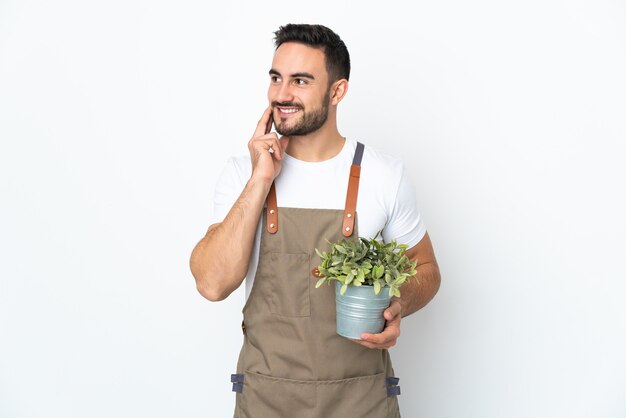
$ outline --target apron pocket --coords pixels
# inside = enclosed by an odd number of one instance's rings
[[[395,417],[395,415],[389,415],[389,405],[387,395],[387,388],[384,372],[379,374],[340,380],[319,382],[317,389],[318,408],[316,416],[331,418],[357,417],[362,418],[382,418]]]
[[[270,311],[274,314],[290,317],[306,317],[310,316],[310,298],[309,291],[310,287],[309,266],[309,254],[303,253],[271,253],[270,258],[272,269],[270,304]]]
[[[352,417],[365,418],[387,418],[400,416],[395,414],[397,406],[390,411],[390,405],[387,396],[387,387],[384,373],[347,379],[322,381],[307,381],[277,378],[246,371],[243,392],[237,395],[237,418],[342,418]]]
[[[242,393],[237,395],[236,418],[318,418],[315,414],[315,382],[310,382],[272,377],[246,371],[244,387]]]

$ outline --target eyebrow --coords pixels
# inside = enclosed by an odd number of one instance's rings
[[[305,78],[313,80],[315,80],[315,78],[312,74],[305,72],[299,72],[289,75],[293,78]],[[270,69],[269,71],[269,75],[271,75],[282,76],[279,72],[274,69]]]

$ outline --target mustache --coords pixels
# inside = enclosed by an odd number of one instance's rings
[[[302,108],[304,107],[294,102],[279,102],[276,101],[272,102],[272,107],[274,107],[274,108],[279,106],[282,107],[292,107],[300,109],[304,109]]]

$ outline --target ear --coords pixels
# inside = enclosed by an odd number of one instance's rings
[[[334,82],[331,87],[330,92],[331,104],[336,106],[345,96],[348,90],[348,81],[345,79],[341,79]]]

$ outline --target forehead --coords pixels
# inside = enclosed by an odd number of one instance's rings
[[[302,72],[307,72],[313,74],[316,78],[321,77],[327,77],[324,51],[320,48],[315,48],[303,44],[292,42],[288,42],[281,45],[275,52],[272,62],[272,68],[280,73],[284,76],[290,74]]]

